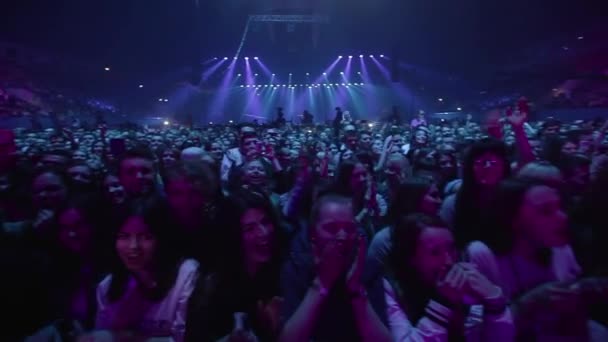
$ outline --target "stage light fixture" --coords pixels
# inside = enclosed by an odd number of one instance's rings
[[[254,60],[258,60],[259,58],[258,57],[254,57]]]
[[[238,73],[237,77],[241,77],[243,75],[239,74]]]
[[[110,68],[109,67],[105,67],[104,70],[106,71],[110,71]]]
[[[237,57],[232,58],[235,60],[236,60],[239,58]]]
[[[249,60],[249,57],[246,57],[243,59],[248,60]]]
[[[358,72],[359,76],[361,73],[362,72]]]
[[[210,121],[209,124],[212,125],[213,125],[213,122]]]
[[[257,77],[258,75],[259,74],[255,74],[253,75]]]
[[[164,102],[168,102],[169,100],[168,99],[164,99]]]
[[[169,121],[165,121],[162,123],[166,126],[167,126],[171,123]]]
[[[341,75],[344,75],[344,72],[340,72]]]
[[[374,58],[374,55],[370,55],[370,58]]]
[[[461,111],[463,109],[461,107],[457,107],[457,111]]]
[[[383,58],[384,58],[384,55],[381,54],[380,57]]]
[[[344,57],[342,56],[337,57],[340,59],[341,59]]]
[[[143,88],[143,84],[141,84],[137,87],[142,88]]]
[[[224,60],[228,60],[228,57],[224,57]]]
[[[245,86],[242,85],[239,87],[243,88]]]
[[[229,120],[229,123],[232,124],[233,122],[233,120]]]
[[[362,58],[365,56],[361,55],[358,57]]]
[[[324,72],[323,75],[327,75],[328,74]]]
[[[164,100],[161,98],[159,98],[158,101],[161,102]]]
[[[311,73],[306,73],[306,76],[309,76],[310,74]]]
[[[580,36],[576,38],[579,40],[583,40],[584,38],[584,36]]]
[[[440,102],[443,102],[443,98],[438,98],[439,103]]]
[[[275,76],[274,72],[272,75],[273,76]]]
[[[352,56],[347,57],[350,59],[351,59],[354,57]]]

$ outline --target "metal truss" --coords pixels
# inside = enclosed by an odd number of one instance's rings
[[[249,20],[255,22],[275,22],[298,23],[329,23],[329,17],[325,15],[250,15]]]

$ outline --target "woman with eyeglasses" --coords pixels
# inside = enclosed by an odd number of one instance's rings
[[[503,142],[490,138],[474,143],[467,152],[464,159],[462,185],[457,193],[446,198],[438,215],[453,229],[457,245],[462,248],[472,241],[476,240],[487,241],[490,232],[485,224],[486,220],[484,213],[489,209],[489,204],[494,197],[496,188],[501,181],[509,176],[511,171],[507,156],[507,149]]]

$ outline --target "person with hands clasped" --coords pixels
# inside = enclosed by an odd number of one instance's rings
[[[285,320],[279,341],[391,341],[390,334],[384,322],[381,279],[371,279],[364,281],[365,246],[366,242],[359,232],[355,222],[351,199],[328,193],[317,200],[312,210],[311,226],[308,232],[308,243],[300,241],[296,237],[290,258],[283,269],[281,284],[284,300],[283,316]],[[304,232],[300,239],[307,239]]]
[[[451,232],[437,219],[421,214],[413,214],[401,218],[392,229],[393,246],[384,283],[387,312],[391,333],[395,341],[514,341],[514,324],[501,289],[480,272],[475,264],[462,262],[458,262],[454,239]]]

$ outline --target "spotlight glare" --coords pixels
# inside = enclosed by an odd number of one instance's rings
[[[370,58],[374,58],[374,55],[370,55]]]
[[[273,76],[275,76],[274,72],[272,75]]]
[[[239,87],[243,88],[245,86],[242,85]]]
[[[232,125],[233,121],[234,120],[229,120],[229,124],[230,122]]]
[[[457,110],[460,111],[463,109],[461,107],[457,107]]]
[[[243,75],[239,74],[238,73],[237,77],[241,77]]]
[[[143,88],[143,84],[141,84],[137,87],[142,88]]]
[[[224,57],[224,60],[228,60],[228,57]]]
[[[105,67],[104,70],[106,71],[110,71],[110,68],[109,67]]]
[[[249,57],[246,57],[243,59],[248,60],[249,60]]]
[[[361,55],[358,57],[362,58],[365,56]]]
[[[171,123],[170,122],[166,120],[162,123],[166,126],[167,126]]]
[[[259,58],[258,57],[254,57],[254,60],[258,60]]]
[[[237,57],[232,58],[235,60],[236,60],[239,58]]]
[[[340,59],[341,59],[344,57],[342,56],[337,57]]]
[[[161,102],[164,100],[161,98],[159,98],[158,101]]]
[[[306,73],[307,76],[311,75],[309,74],[311,73]]]
[[[344,72],[340,72],[341,75],[344,75]]]
[[[323,75],[327,75],[328,74],[324,72]]]
[[[383,58],[384,58],[384,55],[381,54],[380,57]]]
[[[259,75],[257,74],[253,75],[257,77]]]
[[[164,99],[164,102],[168,102],[169,100],[168,99]]]
[[[438,98],[439,103],[440,102],[443,102],[443,98]]]
[[[359,76],[361,73],[362,72],[358,72]]]
[[[351,59],[354,57],[352,56],[347,57],[350,59]]]

